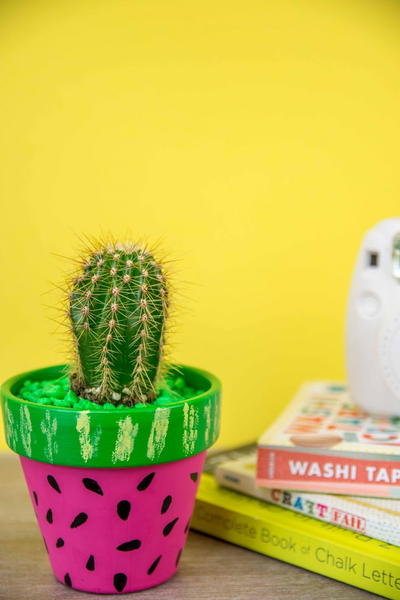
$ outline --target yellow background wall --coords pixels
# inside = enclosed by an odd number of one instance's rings
[[[77,235],[110,231],[162,241],[170,256],[178,258],[176,280],[184,295],[174,354],[177,360],[207,368],[220,376],[224,384],[223,443],[245,441],[257,435],[276,416],[303,378],[343,378],[343,321],[348,285],[362,232],[382,218],[399,214],[400,5],[395,0],[325,0],[235,1],[135,0],[46,2],[3,0],[0,12],[0,195],[2,204],[1,251],[1,379],[24,370],[64,360],[48,307],[54,296],[44,294],[68,266],[57,254],[72,256],[79,245]]]

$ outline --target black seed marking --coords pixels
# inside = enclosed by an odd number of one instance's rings
[[[194,472],[190,474],[190,477],[193,482],[197,482],[198,477],[198,473],[196,472]]]
[[[64,541],[61,537],[57,539],[56,543],[56,547],[59,548],[64,546]]]
[[[102,495],[103,495],[103,491],[102,489],[96,480],[89,478],[83,478],[82,482],[85,487],[89,490],[97,494]]]
[[[182,549],[180,550],[179,551],[176,558],[176,566],[178,566],[181,556],[182,552]]]
[[[163,502],[161,510],[161,514],[163,514],[167,511],[170,506],[172,500],[172,496],[168,495],[169,496],[166,496]]]
[[[61,493],[61,490],[56,480],[52,475],[48,475],[47,478],[47,480],[49,484],[53,489],[59,493]]]
[[[155,473],[153,472],[144,477],[143,480],[138,484],[137,489],[138,491],[142,491],[146,490],[152,481],[155,475]]]
[[[118,503],[117,508],[117,512],[119,516],[122,520],[126,520],[130,514],[131,506],[130,502],[126,500],[123,500]]]
[[[43,540],[45,547],[45,548],[47,552],[48,553],[49,553],[47,544],[45,539],[43,535],[42,538],[43,536]]]
[[[165,526],[163,530],[163,534],[164,536],[168,536],[171,532],[178,520],[178,518],[176,518],[170,522]]]
[[[114,575],[114,587],[115,587],[117,591],[121,592],[125,588],[127,581],[127,576],[123,573],[118,573]]]
[[[186,525],[184,531],[185,535],[188,531],[190,526],[190,518]]]
[[[162,557],[162,555],[159,555],[154,561],[150,567],[147,572],[148,575],[150,575],[154,572],[158,565]]]
[[[38,506],[38,497],[36,492],[34,491],[33,490],[33,494],[34,500],[36,505]]]
[[[94,556],[92,555],[91,554],[89,558],[87,561],[86,565],[86,569],[90,571],[94,571],[95,569],[95,565]]]
[[[131,551],[140,548],[141,544],[140,540],[136,539],[120,544],[116,549],[120,551]]]
[[[67,586],[71,587],[72,585],[71,579],[69,574],[67,572],[64,577],[64,581]]]
[[[51,509],[48,509],[47,513],[46,514],[46,519],[51,525],[53,522],[53,514]]]
[[[74,528],[78,527],[86,522],[88,518],[88,516],[86,513],[82,512],[75,517],[70,526],[70,528]]]

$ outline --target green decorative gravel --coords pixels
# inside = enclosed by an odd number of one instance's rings
[[[80,398],[70,389],[69,380],[66,376],[55,380],[36,381],[28,380],[25,381],[18,394],[20,398],[34,403],[66,408],[72,408],[80,410],[100,410],[107,409],[116,410],[128,408],[122,404],[117,406],[111,403],[106,403],[102,405],[97,404],[89,400]],[[158,397],[153,403],[149,404],[139,403],[132,407],[132,410],[145,409],[164,406],[182,400],[186,400],[202,394],[204,390],[196,390],[187,385],[185,379],[181,376],[166,378],[166,384],[158,389]]]

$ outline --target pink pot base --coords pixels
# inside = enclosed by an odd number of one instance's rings
[[[186,539],[196,493],[205,457],[205,452],[185,459],[153,466],[120,468],[86,468],[52,465],[20,457],[32,502],[47,549],[54,574],[59,581],[78,590],[94,593],[113,594],[140,591],[163,583],[175,574]]]

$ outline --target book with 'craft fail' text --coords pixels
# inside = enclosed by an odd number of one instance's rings
[[[336,526],[258,499],[221,487],[209,471],[202,476],[197,496],[191,527],[196,530],[248,549],[369,591],[393,600],[400,600],[400,557],[399,548],[381,541]],[[205,467],[210,471],[210,465]]]

